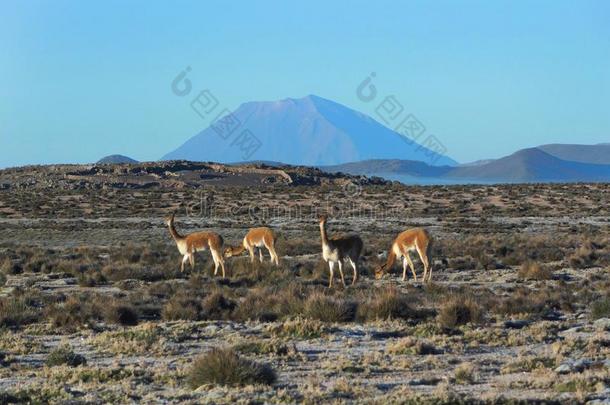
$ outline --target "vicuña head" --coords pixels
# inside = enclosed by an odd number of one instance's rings
[[[245,248],[242,246],[229,246],[224,250],[223,254],[225,258],[228,258],[239,255],[245,251]]]
[[[384,264],[377,266],[374,271],[374,273],[375,279],[379,280],[379,279],[383,278],[384,275],[386,271],[386,267],[388,267]]]
[[[169,225],[173,224],[175,217],[175,213],[173,213],[170,215],[165,217],[164,220],[164,221],[167,226],[171,226]]]
[[[268,227],[251,228],[243,239],[241,246],[230,246],[225,249],[223,254],[225,258],[239,255],[247,250],[250,256],[251,262],[254,262],[255,249],[259,251],[259,259],[261,263],[264,261],[262,248],[266,248],[268,250],[271,260],[274,264],[279,265],[279,258],[275,250],[275,244],[276,238],[274,232]]]

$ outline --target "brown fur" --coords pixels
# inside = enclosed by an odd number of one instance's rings
[[[181,265],[181,271],[184,272],[184,265],[188,259],[193,270],[195,266],[195,254],[199,251],[209,249],[212,255],[215,266],[214,275],[217,275],[219,266],[222,270],[222,276],[226,277],[223,254],[222,256],[223,239],[219,234],[212,232],[198,232],[183,236],[178,233],[174,224],[175,213],[166,218],[166,223],[173,238],[183,258]]]
[[[409,250],[416,250],[424,266],[423,282],[431,281],[432,271],[430,264],[430,250],[432,241],[427,231],[422,228],[413,228],[405,231],[399,234],[391,245],[386,263],[376,268],[375,273],[375,278],[379,279],[383,277],[384,273],[392,268],[397,258],[403,258],[403,274],[402,281],[406,281],[407,265],[410,267],[415,281],[417,281],[417,277],[412,260],[409,255]]]
[[[262,248],[265,247],[268,251],[271,257],[271,261],[277,265],[279,265],[279,258],[275,250],[275,236],[272,230],[267,227],[251,228],[244,238],[241,246],[231,247],[227,247],[224,252],[224,256],[226,258],[238,255],[248,250],[250,256],[251,262],[254,262],[254,251],[257,247],[259,250],[259,257],[261,264],[263,261],[263,257]]]
[[[329,283],[329,288],[333,286],[334,272],[334,263],[338,264],[342,285],[346,285],[343,272],[343,260],[348,259],[354,270],[352,285],[356,283],[358,276],[357,266],[363,247],[362,239],[357,235],[352,235],[343,237],[335,236],[328,238],[326,227],[327,217],[323,215],[320,219],[320,229],[322,245],[322,254],[323,258],[329,265],[330,278]]]

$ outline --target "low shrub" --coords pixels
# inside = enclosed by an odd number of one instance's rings
[[[454,328],[457,326],[469,323],[478,323],[482,321],[483,317],[483,310],[479,304],[470,296],[460,294],[451,297],[440,307],[437,320],[441,327],[448,329]]]
[[[388,352],[392,354],[398,354],[421,355],[430,355],[437,354],[439,351],[432,344],[410,337],[405,338],[401,339],[389,346]]]
[[[497,304],[491,308],[496,313],[503,315],[527,314],[534,315],[542,315],[553,309],[571,310],[573,302],[573,298],[569,289],[559,287],[555,289],[547,288],[542,288],[538,290],[533,290],[529,288],[518,288],[508,297],[499,300]]]
[[[118,301],[114,301],[105,307],[103,315],[105,321],[110,323],[122,325],[136,325],[138,322],[138,314],[134,307],[130,304]]]
[[[27,298],[23,297],[7,297],[3,298],[0,298],[0,327],[18,327],[22,325],[32,323],[38,320],[40,315],[38,309],[30,305]]]
[[[405,294],[401,294],[395,287],[391,287],[382,291],[374,293],[371,297],[360,303],[357,312],[357,319],[365,321],[373,321],[399,318],[406,319],[418,318],[420,314],[411,307]]]
[[[217,320],[228,319],[231,313],[235,306],[233,302],[225,297],[220,291],[216,291],[204,298],[202,304],[202,313],[204,319],[213,320]]]
[[[19,263],[12,260],[8,258],[6,258],[0,267],[0,273],[7,274],[5,275],[10,275],[21,274],[23,271],[23,267]]]
[[[167,301],[167,302],[163,307],[161,315],[163,319],[167,321],[184,320],[196,320],[200,319],[201,304],[199,300],[186,296],[183,294],[177,294]]]
[[[463,363],[458,366],[455,370],[454,379],[457,384],[470,384],[474,383],[476,379],[474,366],[470,363]]]
[[[521,267],[518,272],[518,277],[529,280],[548,280],[552,279],[552,272],[548,268],[540,266],[537,262],[525,262]]]
[[[50,306],[47,310],[47,316],[50,320],[53,326],[62,328],[68,331],[73,331],[81,327],[91,327],[95,321],[99,321],[103,319],[103,304],[107,298],[100,298],[87,294],[81,295],[73,295],[67,298],[65,302],[56,303]]]
[[[591,308],[591,315],[593,319],[610,318],[610,297],[604,297],[592,303]]]
[[[73,367],[86,364],[86,360],[84,356],[77,354],[67,345],[63,345],[56,348],[49,353],[45,362],[47,366],[52,367],[62,365],[67,365]]]
[[[312,320],[304,318],[297,318],[288,320],[278,325],[274,325],[271,330],[276,336],[284,336],[306,339],[312,339],[320,337],[329,331],[329,328],[322,322],[316,320]]]
[[[190,387],[194,389],[207,384],[213,384],[233,386],[240,386],[258,384],[272,385],[277,379],[275,372],[269,366],[245,359],[239,357],[235,351],[231,349],[213,349],[196,360],[195,361],[188,373],[187,381]]]
[[[321,293],[314,293],[305,301],[304,310],[304,316],[311,319],[315,319],[324,322],[348,322],[354,319],[356,311],[356,304],[343,299],[328,296]]]
[[[285,356],[297,349],[291,348],[286,344],[280,340],[276,339],[265,339],[263,340],[253,340],[243,341],[233,346],[233,350],[237,351],[237,352],[246,354],[267,355]]]

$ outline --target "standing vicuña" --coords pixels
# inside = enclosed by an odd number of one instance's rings
[[[354,271],[352,285],[356,283],[358,276],[357,266],[363,247],[363,243],[360,237],[356,235],[345,236],[345,237],[334,236],[330,238],[327,235],[326,227],[327,217],[323,215],[320,219],[320,229],[322,244],[322,255],[324,260],[328,263],[330,275],[329,288],[333,286],[334,270],[334,264],[337,262],[342,283],[345,287],[345,282],[343,270],[343,260],[348,259]]]
[[[217,275],[219,265],[222,269],[222,276],[225,277],[225,272],[224,259],[222,254],[223,238],[215,232],[198,232],[183,236],[178,233],[175,228],[174,223],[175,213],[166,218],[166,223],[169,228],[170,233],[176,243],[179,251],[183,256],[181,267],[181,271],[184,272],[184,265],[188,259],[193,270],[195,266],[195,256],[196,252],[205,250],[209,247],[215,266],[214,275]]]
[[[409,251],[417,251],[424,266],[423,282],[427,281],[425,280],[429,270],[428,282],[431,280],[432,270],[429,265],[430,261],[429,257],[431,245],[431,240],[426,230],[421,228],[415,228],[403,232],[398,235],[394,241],[388,253],[387,262],[375,269],[375,275],[376,279],[380,279],[386,271],[388,271],[394,265],[396,258],[402,258],[403,262],[403,272],[402,281],[406,281],[407,263],[411,270],[416,282],[417,278],[413,263],[409,255]]]
[[[275,249],[275,236],[272,229],[265,227],[251,228],[242,241],[242,245],[234,247],[227,247],[224,252],[224,256],[227,258],[241,254],[246,250],[248,250],[250,257],[252,263],[255,256],[254,252],[255,248],[259,250],[259,257],[261,264],[263,261],[263,255],[262,248],[265,247],[268,251],[271,257],[271,261],[277,265],[279,265],[279,259]]]

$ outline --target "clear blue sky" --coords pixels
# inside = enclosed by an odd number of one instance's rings
[[[0,167],[33,163],[90,162],[110,153],[122,153],[140,160],[156,160],[205,127],[186,101],[170,92],[171,80],[188,65],[193,69],[189,76],[195,89],[209,88],[227,108],[235,108],[244,101],[271,100],[316,94],[372,115],[374,107],[357,99],[354,89],[371,72],[377,72],[375,84],[382,94],[393,94],[444,143],[450,156],[461,162],[502,156],[517,149],[545,143],[610,143],[610,1],[300,1],[148,1],[106,0],[102,1],[0,0]]]

